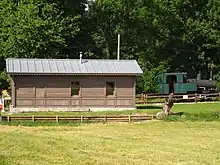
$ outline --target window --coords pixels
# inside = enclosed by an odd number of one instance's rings
[[[79,95],[80,91],[80,83],[78,82],[71,82],[71,96],[78,95]]]
[[[114,95],[115,85],[115,83],[113,82],[106,82],[106,96],[113,95]]]
[[[187,83],[187,79],[186,75],[183,75],[183,83]]]

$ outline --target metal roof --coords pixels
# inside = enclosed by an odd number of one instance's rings
[[[185,72],[163,72],[158,75],[162,75],[160,74],[168,75],[187,75],[187,73]]]
[[[85,75],[89,75],[93,74],[95,75],[99,74],[104,75],[108,74],[121,75],[138,75],[143,73],[143,72],[138,64],[136,60],[104,60],[86,59],[82,59],[82,61],[79,59],[27,59],[9,58],[7,59],[6,60],[6,69],[7,73],[12,75],[19,74],[26,74],[31,75],[29,74],[50,75],[68,75],[66,74],[72,75],[76,74]]]

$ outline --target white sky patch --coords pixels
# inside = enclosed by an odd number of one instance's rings
[[[88,11],[89,9],[89,7],[87,3],[86,6],[85,10]],[[94,2],[96,0],[88,0],[88,2],[93,1]]]

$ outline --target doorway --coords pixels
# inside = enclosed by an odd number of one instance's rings
[[[177,81],[177,76],[175,75],[167,75],[166,79],[166,83],[169,84],[169,93],[174,92],[175,92],[174,89],[174,85]]]

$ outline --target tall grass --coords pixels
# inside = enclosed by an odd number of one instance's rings
[[[74,164],[81,165],[97,165],[101,164],[110,165],[143,165],[147,164],[154,165],[167,165],[180,164],[207,165],[211,164],[215,165],[220,164],[220,142],[217,137],[220,137],[220,122],[172,122],[150,121],[149,122],[133,123],[120,123],[98,124],[87,124],[76,127],[66,126],[47,127],[1,126],[0,133],[0,165],[52,165],[70,165]]]

